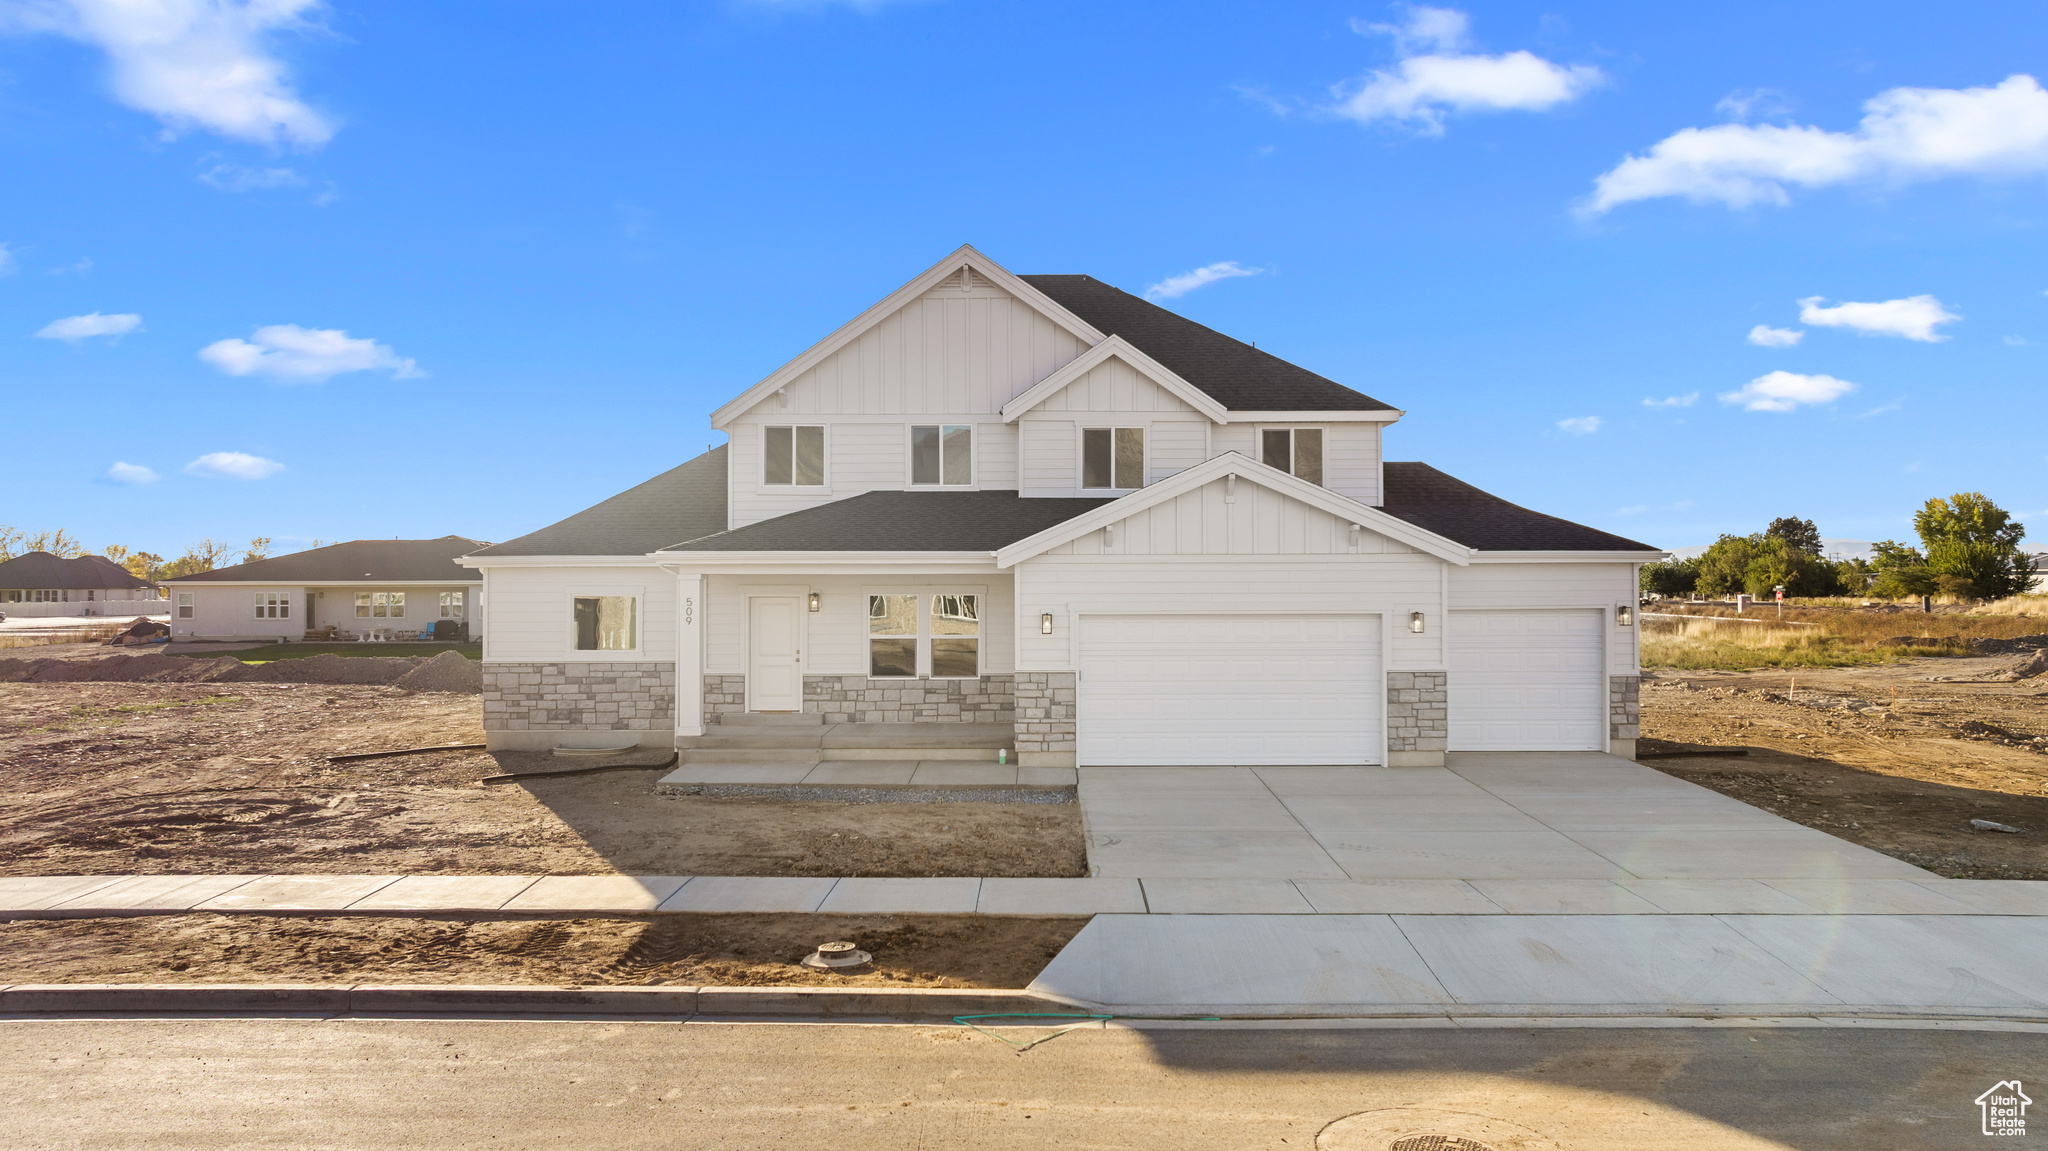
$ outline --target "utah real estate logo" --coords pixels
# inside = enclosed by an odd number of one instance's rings
[[[1982,1133],[1987,1136],[2025,1136],[2025,1110],[2032,1100],[2024,1094],[2020,1080],[2001,1081],[1975,1099],[1982,1112]]]

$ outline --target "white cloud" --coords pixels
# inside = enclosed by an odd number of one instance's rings
[[[1562,419],[1556,422],[1556,426],[1567,433],[1575,435],[1584,435],[1596,432],[1603,424],[1602,418],[1597,416],[1587,416]]]
[[[1645,398],[1642,402],[1642,406],[1650,408],[1682,408],[1692,406],[1699,398],[1700,393],[1692,392],[1679,396],[1672,396],[1661,399]]]
[[[229,478],[247,480],[260,480],[285,470],[285,466],[277,461],[241,452],[223,451],[202,455],[187,465],[184,470],[190,475],[214,478]]]
[[[1773,328],[1766,325],[1758,324],[1751,329],[1746,338],[1749,344],[1764,347],[1789,347],[1798,344],[1805,333],[1799,330]]]
[[[1259,275],[1267,270],[1262,268],[1245,268],[1232,260],[1212,264],[1166,279],[1147,288],[1145,292],[1146,298],[1155,300],[1177,298],[1206,285],[1223,279]]]
[[[116,483],[135,485],[143,485],[157,482],[160,478],[156,472],[145,466],[116,461],[105,473],[105,478]]]
[[[2048,170],[2048,94],[2030,75],[2016,74],[1994,87],[1962,89],[1894,88],[1866,101],[1864,118],[1854,132],[1830,132],[1814,126],[1729,124],[1681,130],[1599,176],[1584,211],[1597,214],[1632,201],[1673,196],[1736,207],[1789,203],[1786,184],[1810,188],[1861,181],[1914,181],[1961,175],[2008,175]]]
[[[57,275],[88,275],[95,265],[92,259],[85,257],[71,264],[50,268],[48,274]]]
[[[1770,88],[1758,88],[1732,91],[1717,102],[1716,109],[1732,120],[1745,121],[1755,118],[1784,115],[1790,111],[1790,101],[1784,92]]]
[[[2003,336],[2003,342],[2008,346],[2026,346],[2031,342],[2023,337],[2013,335]]]
[[[253,342],[235,338],[220,340],[201,349],[198,357],[232,376],[260,375],[287,382],[319,383],[339,374],[369,370],[390,371],[394,379],[424,378],[426,373],[418,369],[413,359],[399,357],[391,348],[368,338],[350,338],[345,330],[306,329],[293,324],[265,326],[254,331]]]
[[[275,146],[319,147],[332,137],[335,123],[307,105],[291,87],[288,67],[274,55],[270,41],[276,33],[312,29],[309,18],[323,7],[319,0],[22,0],[1,13],[17,28],[66,36],[100,49],[108,59],[112,92],[121,103],[159,118],[171,134],[196,126],[229,137]]]
[[[1648,511],[1650,506],[1638,504],[1617,509],[1613,514],[1618,517],[1623,517],[1639,515]]]
[[[37,338],[54,339],[75,343],[88,338],[103,336],[117,337],[141,330],[141,317],[137,314],[117,314],[105,315],[95,312],[52,321],[34,334]]]
[[[238,193],[252,190],[303,186],[307,183],[306,179],[290,168],[253,168],[231,163],[221,162],[200,173],[198,179],[219,191]]]
[[[1815,326],[1852,328],[1863,334],[1895,336],[1923,342],[1940,342],[1949,338],[1934,331],[1937,325],[1958,321],[1962,318],[1947,311],[1938,299],[1930,294],[1879,302],[1845,302],[1833,307],[1823,307],[1823,296],[1800,299],[1801,322]]]
[[[1587,65],[1561,66],[1524,50],[1497,55],[1466,54],[1468,19],[1462,11],[1417,5],[1401,25],[1353,24],[1360,34],[1390,36],[1401,59],[1392,71],[1374,71],[1369,77],[1334,90],[1339,102],[1328,111],[1364,123],[1385,120],[1409,122],[1426,135],[1441,134],[1446,113],[1476,111],[1543,111],[1571,101],[1606,80],[1598,69]]]
[[[6,243],[0,243],[0,276],[11,274],[16,271],[18,266],[16,259]]]
[[[1855,390],[1856,384],[1823,374],[1807,375],[1781,371],[1774,371],[1750,382],[1739,390],[1720,395],[1721,402],[1741,405],[1748,410],[1782,412],[1791,411],[1802,405],[1828,403]]]

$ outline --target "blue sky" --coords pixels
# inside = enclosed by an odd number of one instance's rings
[[[1909,537],[1911,511],[1930,495],[1981,489],[2047,535],[2048,127],[2048,26],[2037,5],[1531,4],[1091,4],[1050,2],[443,4],[76,0],[0,0],[0,419],[0,523],[176,554],[193,541],[461,534],[499,541],[552,522],[703,450],[711,410],[964,241],[1018,272],[1084,272],[1136,292],[1207,267],[1227,272],[1162,303],[1409,411],[1387,435],[1389,459],[1422,459],[1520,503],[1671,547],[1802,515],[1833,537]]]

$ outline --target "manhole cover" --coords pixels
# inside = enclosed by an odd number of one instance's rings
[[[1496,1151],[1490,1145],[1464,1136],[1431,1133],[1410,1136],[1394,1140],[1387,1151]]]

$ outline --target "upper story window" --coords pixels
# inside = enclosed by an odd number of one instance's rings
[[[916,485],[968,486],[974,483],[972,447],[973,430],[971,425],[924,425],[911,427],[911,484]]]
[[[776,486],[824,486],[825,432],[823,425],[798,425],[794,426],[769,426],[764,428],[764,461],[763,484]]]
[[[1136,489],[1145,486],[1145,429],[1140,427],[1088,428],[1082,430],[1082,488],[1087,489]]]
[[[1321,428],[1264,428],[1261,432],[1261,462],[1320,486],[1324,481],[1324,436]]]

